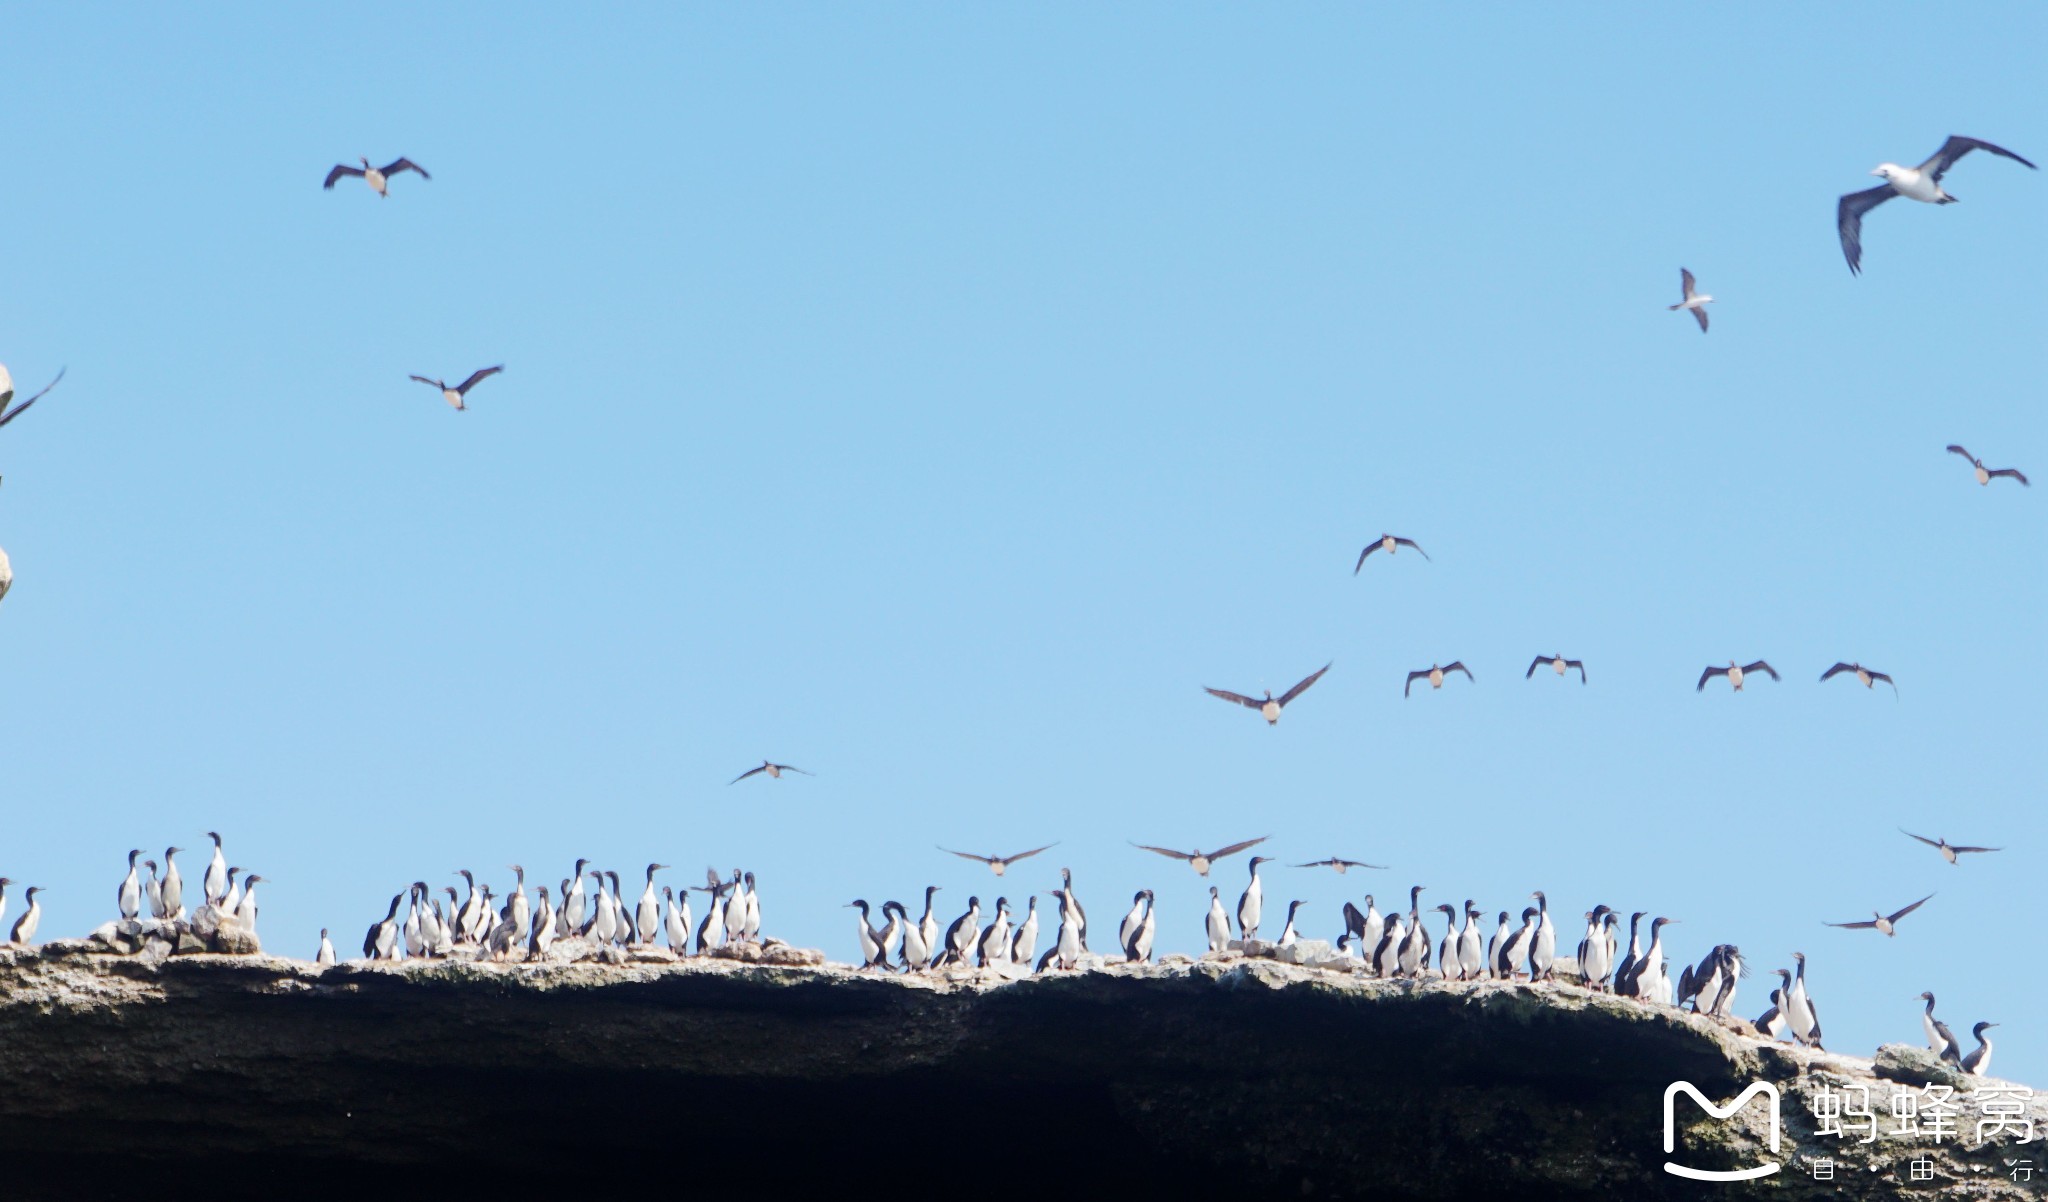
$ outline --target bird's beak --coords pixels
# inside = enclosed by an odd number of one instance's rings
[[[1871,176],[1883,178],[1886,175],[1882,169],[1874,169],[1867,173]]]

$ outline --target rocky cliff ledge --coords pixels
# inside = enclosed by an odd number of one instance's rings
[[[460,1184],[466,1197],[673,1173],[676,1186],[775,1191],[946,1188],[988,1194],[1135,1191],[1135,1196],[1466,1198],[2039,1197],[2048,1159],[2008,1135],[1977,1145],[1974,1108],[1965,1104],[1959,1141],[1882,1138],[1869,1145],[1818,1134],[1808,1100],[1821,1086],[1866,1085],[1890,1131],[1890,1080],[1942,1073],[1923,1053],[1888,1047],[1877,1062],[1766,1045],[1698,1019],[1564,986],[1380,982],[1342,971],[1244,959],[1112,968],[1013,982],[971,972],[917,978],[718,960],[527,966],[450,962],[327,966],[260,956],[117,956],[58,946],[0,952],[0,1137],[11,1198],[152,1194],[263,1195],[279,1180],[295,1195],[392,1197]],[[1767,1157],[1761,1108],[1720,1123],[1683,1104],[1677,1160],[1707,1169],[1783,1161],[1784,1171],[1749,1185],[1700,1186],[1663,1172],[1662,1091],[1681,1078],[1722,1102],[1756,1078],[1784,1089],[1784,1151]],[[1925,1154],[1934,1179],[1909,1184],[1907,1162]],[[2038,1175],[2018,1184],[2003,1161],[2025,1157]],[[1834,1159],[1834,1180],[1812,1179],[1814,1157]]]

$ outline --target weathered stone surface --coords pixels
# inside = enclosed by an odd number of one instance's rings
[[[2027,1198],[2035,1186],[2011,1183],[1999,1158],[2020,1156],[2009,1133],[1980,1146],[1977,1104],[1961,1090],[1960,1141],[1842,1140],[1818,1134],[1811,1105],[1820,1091],[1866,1086],[1882,1115],[1894,1084],[1875,1078],[1871,1061],[1762,1042],[1702,1019],[1558,984],[1391,982],[1255,959],[1052,973],[1014,984],[973,969],[911,977],[700,958],[671,963],[490,964],[460,960],[319,966],[261,956],[47,956],[0,950],[0,1146],[12,1195],[106,1197],[148,1181],[269,1180],[290,1169],[293,1194],[387,1198],[458,1186],[466,1197],[591,1185],[593,1165],[651,1165],[643,1123],[582,1122],[574,1139],[511,1138],[563,1115],[678,1115],[693,1147],[800,1146],[800,1157],[695,1156],[679,1168],[692,1192],[773,1182],[777,1195],[845,1190],[850,1167],[875,1157],[880,1122],[936,1151],[1001,1137],[1059,1151],[1061,1173],[1096,1195],[1693,1200],[1704,1188],[1663,1173],[1662,1093],[1683,1079],[1720,1101],[1760,1078],[1784,1091],[1782,1173],[1759,1182],[1707,1187],[1715,1198]],[[1752,1165],[1765,1157],[1761,1108],[1716,1123],[1688,1105],[1679,1115],[1681,1162],[1707,1169]],[[1049,1179],[1031,1172],[976,1182],[972,1192],[1044,1192]],[[1925,1152],[1937,1179],[1915,1187],[1903,1181],[1906,1160]],[[1817,1155],[1837,1162],[1832,1183],[1805,1175]]]
[[[1887,1080],[1921,1086],[1932,1084],[1944,1085],[1960,1089],[1966,1087],[1970,1078],[1955,1066],[1945,1062],[1927,1048],[1901,1044],[1887,1044],[1880,1047],[1874,1061],[1874,1075]]]

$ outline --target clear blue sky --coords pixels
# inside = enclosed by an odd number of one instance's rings
[[[1568,928],[1595,902],[1674,915],[1673,964],[1733,941],[1757,964],[1737,1009],[1763,1009],[1769,969],[1804,949],[1834,1049],[1919,1038],[1916,993],[1933,988],[1951,1025],[2001,1020],[2000,1072],[2048,1083],[2048,964],[2040,952],[2044,496],[2006,483],[1980,490],[1946,442],[2048,476],[2040,299],[2048,177],[1978,154],[1949,175],[1959,206],[1886,205],[1865,223],[1865,275],[1846,270],[1833,231],[1835,197],[1960,132],[2047,157],[2038,6],[1495,11],[1487,20],[1303,6],[641,8],[608,12],[363,4],[342,12],[36,8],[7,15],[7,231],[0,356],[30,389],[68,363],[64,387],[0,435],[0,536],[19,577],[0,614],[6,875],[49,886],[47,934],[79,934],[111,915],[124,851],[227,834],[233,860],[263,873],[266,945],[308,957],[324,924],[348,950],[403,882],[520,861],[551,886],[580,854],[636,880],[648,860],[758,871],[770,933],[852,957],[851,899],[1024,895],[1071,865],[1091,911],[1114,916],[1141,886],[1159,891],[1162,951],[1200,947],[1206,883],[1125,841],[1209,846],[1264,833],[1286,861],[1338,854],[1394,866],[1366,877],[1269,870],[1270,895],[1305,898],[1318,935],[1364,890],[1515,910],[1544,887]],[[1278,689],[1332,658],[1332,672],[1272,730],[1200,688]],[[424,163],[380,202],[356,181],[322,193],[326,168],[359,155]],[[460,415],[407,379],[504,363]],[[1694,694],[1702,665],[1760,656],[1786,681]],[[1939,891],[1896,940],[1822,928]],[[1005,852],[1064,841],[1002,883],[933,845]],[[1711,335],[1669,311],[1682,263],[1718,298]],[[1815,678],[1839,657],[1894,672],[1901,698]],[[1478,677],[1403,701],[1403,673],[1456,657]],[[1896,830],[2011,848],[1953,869]],[[1418,538],[1435,561],[1352,561],[1383,529]],[[1586,660],[1590,686],[1520,673],[1552,650]],[[819,775],[724,785],[766,755]]]

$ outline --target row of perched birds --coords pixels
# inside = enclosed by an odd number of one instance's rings
[[[470,870],[458,870],[467,890],[445,887],[446,907],[423,880],[394,895],[385,917],[368,927],[361,950],[367,960],[449,957],[462,947],[490,960],[539,960],[557,940],[583,939],[601,948],[641,949],[655,947],[664,939],[675,956],[688,956],[693,932],[699,956],[728,943],[761,943],[761,915],[754,873],[736,868],[728,881],[707,868],[705,886],[687,886],[679,896],[671,885],[656,887],[655,874],[671,866],[657,863],[646,865],[644,887],[636,902],[626,901],[617,871],[589,869],[589,861],[578,858],[572,878],[562,878],[558,896],[540,884],[536,900],[528,898],[523,865],[509,865],[516,884],[498,907],[490,884],[479,884]],[[327,929],[322,930],[316,963],[334,963],[338,959]],[[689,893],[709,894],[703,918],[693,921]],[[398,911],[409,902],[407,914],[401,922]]]

